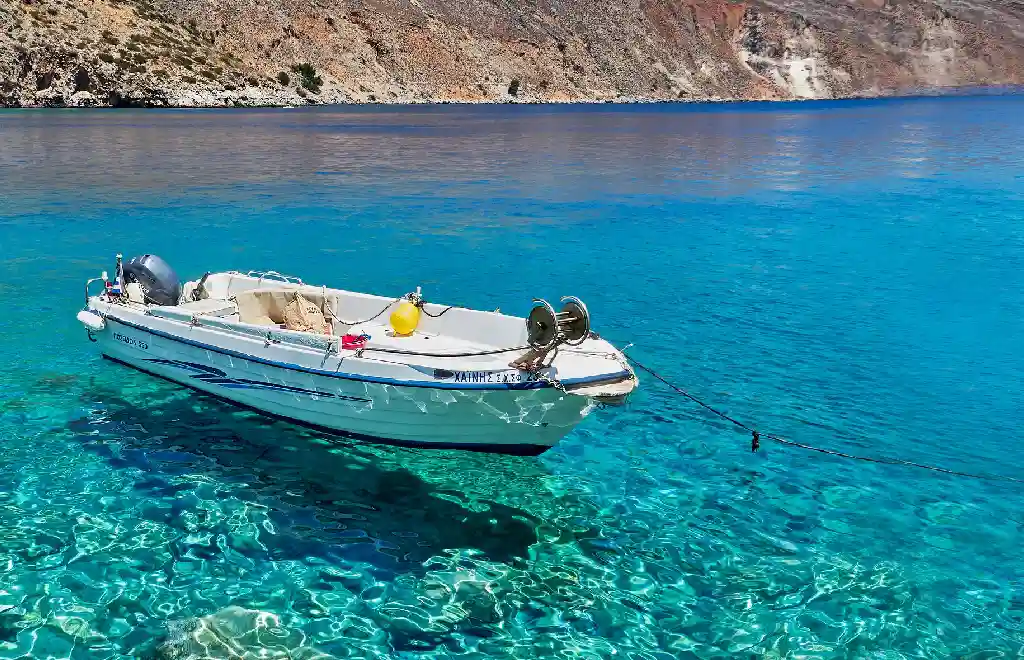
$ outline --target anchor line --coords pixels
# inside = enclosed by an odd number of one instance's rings
[[[457,308],[464,309],[464,307],[456,305],[452,305],[448,306],[438,313],[434,314],[428,311],[425,307],[422,302],[418,305],[423,314],[429,317],[434,318],[439,318],[449,311]]]
[[[759,449],[762,437],[783,445],[848,459],[888,465],[896,465],[932,471],[955,476],[984,480],[1024,483],[1024,479],[1000,475],[991,475],[954,470],[939,466],[915,462],[902,459],[874,456],[857,455],[802,443],[787,439],[774,434],[761,432],[706,403],[663,377],[652,369],[644,365],[631,356],[623,353],[634,365],[682,396],[720,418],[751,434],[751,450],[755,452]]]

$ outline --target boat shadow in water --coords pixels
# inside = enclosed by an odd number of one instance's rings
[[[455,551],[473,551],[479,558],[530,571],[529,548],[538,542],[538,527],[552,524],[525,510],[493,501],[509,488],[549,497],[548,506],[566,504],[543,485],[549,475],[537,459],[452,451],[414,450],[365,444],[320,434],[233,408],[213,398],[162,387],[141,391],[130,388],[94,388],[81,398],[89,413],[67,425],[69,432],[88,451],[100,456],[128,480],[136,496],[136,516],[170,527],[169,560],[148,570],[163,570],[168,588],[175,589],[174,561],[194,559],[230,564],[244,557],[256,571],[274,571],[273,562],[292,560],[323,566],[310,589],[342,589],[364,596],[407,575],[419,583],[436,564],[425,560]],[[445,643],[453,631],[423,631],[392,623],[376,606],[364,606],[363,614],[386,630],[393,649],[425,649]],[[208,614],[225,603],[194,602],[188,608],[194,616]],[[146,625],[151,640],[135,640],[143,650],[163,634],[156,621],[157,629]],[[304,589],[296,589],[296,600],[279,605],[301,612]],[[462,622],[484,636],[497,617],[482,628],[476,620]],[[238,516],[247,519],[248,534],[239,534]],[[575,541],[597,534],[575,530]]]
[[[151,504],[143,505],[143,516],[186,532],[186,513],[195,511],[199,500],[235,498],[263,509],[275,532],[259,534],[258,543],[244,543],[232,549],[256,561],[301,560],[312,556],[331,562],[370,562],[378,580],[423,570],[422,561],[449,548],[472,549],[495,561],[514,564],[526,558],[528,547],[537,541],[536,527],[539,521],[526,511],[493,502],[458,503],[467,496],[430,483],[398,464],[395,453],[414,450],[360,447],[358,442],[326,437],[246,412],[238,412],[212,398],[197,395],[169,397],[157,403],[141,406],[112,391],[87,397],[103,406],[86,417],[69,422],[68,428],[86,449],[104,457],[115,468],[139,472],[133,488]],[[422,452],[421,460],[458,461],[459,451]],[[527,463],[529,459],[496,455],[495,460]],[[527,468],[537,472],[540,488],[541,465],[535,464]],[[207,551],[215,555],[219,548],[212,544]]]

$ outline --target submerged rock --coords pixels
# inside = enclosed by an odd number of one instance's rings
[[[230,606],[215,613],[202,617],[168,623],[168,635],[156,650],[155,657],[159,660],[275,660],[279,659],[296,660],[328,660],[332,657],[308,645],[305,634],[299,630],[282,626],[278,617],[271,613],[234,606]]]

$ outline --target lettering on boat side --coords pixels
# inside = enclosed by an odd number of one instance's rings
[[[144,350],[148,350],[148,344],[145,342],[136,338],[124,335],[117,332],[112,332],[112,337],[116,340],[126,344],[126,345],[138,348]]]
[[[364,403],[371,403],[371,399],[308,389],[276,383],[229,377],[225,371],[206,365],[167,359],[148,359],[147,362],[178,368],[192,373],[191,378],[207,383],[217,385],[231,389],[259,389],[294,394],[308,395],[314,398],[336,399]]]
[[[433,375],[436,380],[451,380],[456,383],[483,383],[510,384],[534,382],[540,380],[536,375],[516,370],[494,371],[453,371],[441,369],[434,369]]]

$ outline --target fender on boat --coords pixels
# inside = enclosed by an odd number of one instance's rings
[[[106,324],[104,319],[100,315],[88,310],[82,310],[77,315],[77,319],[88,329],[92,331],[102,331],[105,327]]]

